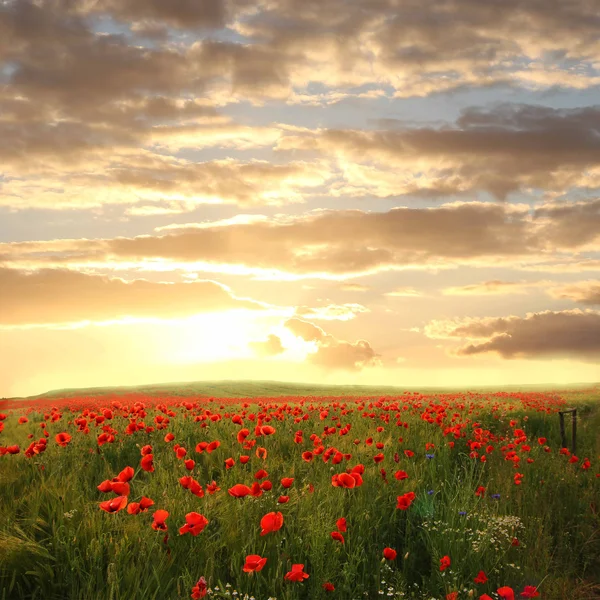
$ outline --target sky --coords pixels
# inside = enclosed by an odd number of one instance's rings
[[[600,381],[600,13],[594,0],[117,0],[0,0],[0,396],[25,396],[57,388],[228,379],[408,386],[467,386]]]

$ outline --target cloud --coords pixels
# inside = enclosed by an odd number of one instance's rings
[[[419,291],[414,288],[406,286],[405,286],[394,289],[395,290],[388,292],[384,294],[385,296],[396,297],[418,297],[423,295],[423,293]]]
[[[362,305],[353,303],[347,303],[342,305],[331,304],[323,307],[314,307],[300,306],[296,308],[295,313],[298,316],[312,319],[333,320],[347,321],[353,319],[360,313],[369,312],[367,308]]]
[[[354,282],[347,282],[340,285],[340,289],[344,291],[361,292],[367,292],[371,287],[364,285]]]
[[[486,191],[500,199],[505,199],[509,193],[537,188],[557,194],[575,186],[592,188],[600,187],[600,107],[561,109],[522,104],[501,104],[489,109],[472,107],[464,110],[453,125],[412,127],[403,124],[395,128],[387,119],[386,128],[377,130],[325,129],[285,132],[275,146],[280,150],[303,149],[337,157],[346,181],[336,189],[339,195],[373,195],[377,196],[412,195],[431,197],[466,194],[475,191]]]
[[[590,228],[589,223],[600,215],[600,199],[592,202],[572,203],[563,209],[531,214],[529,207],[475,202],[449,204],[434,208],[395,208],[385,212],[366,212],[358,210],[322,210],[299,216],[287,216],[254,222],[182,227],[158,236],[145,235],[131,238],[0,243],[0,261],[11,267],[60,266],[111,268],[138,268],[193,267],[215,272],[268,275],[274,279],[312,277],[342,279],[383,271],[413,268],[439,269],[463,266],[502,265],[518,269],[520,261],[524,264],[562,260],[562,253],[593,246],[600,238],[600,228]],[[564,220],[572,231],[580,231],[579,239],[554,233],[566,230]]]
[[[589,280],[555,287],[548,290],[549,295],[557,299],[567,299],[577,303],[594,306],[595,305],[600,306],[600,281],[595,281]]]
[[[533,287],[547,286],[551,283],[547,281],[530,282],[526,281],[512,281],[490,280],[484,282],[462,286],[449,287],[442,290],[442,295],[495,295],[522,294],[527,292],[527,290]]]
[[[29,273],[0,267],[0,287],[3,291],[0,297],[0,326],[73,323],[84,321],[106,321],[125,317],[150,318],[179,318],[205,312],[219,312],[236,309],[255,310],[265,310],[267,305],[251,300],[234,296],[230,289],[213,281],[196,281],[189,283],[155,283],[142,279],[126,282],[121,279],[86,274],[68,270],[44,269]]]
[[[477,318],[449,321],[433,321],[424,328],[427,337],[452,339],[456,338],[482,340],[463,345],[454,351],[455,356],[469,356],[495,352],[505,359],[574,358],[586,361],[597,361],[600,357],[600,313],[593,311],[570,310],[569,311],[530,313],[524,318],[515,316],[496,318]]]
[[[270,333],[266,340],[250,342],[249,345],[256,355],[260,357],[271,357],[283,353],[285,349],[282,344],[281,339],[276,335]]]
[[[308,362],[327,370],[337,370],[358,371],[364,368],[380,365],[379,356],[366,340],[358,340],[353,343],[337,339],[333,336],[325,333],[323,329],[306,321],[294,317],[285,322],[284,326],[296,336],[307,342],[314,342],[316,346],[316,351],[307,355]]]

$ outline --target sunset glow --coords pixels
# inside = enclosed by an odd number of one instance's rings
[[[474,0],[438,2],[309,0],[175,2],[0,0],[0,397],[32,395],[53,388],[217,379],[254,379],[409,386],[600,382],[600,55],[596,0],[509,2],[502,9]]]

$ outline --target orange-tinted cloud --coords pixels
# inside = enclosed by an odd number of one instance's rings
[[[429,209],[396,208],[387,212],[371,213],[355,210],[325,210],[300,216],[251,222],[171,228],[166,235],[100,240],[60,240],[44,242],[24,242],[0,244],[0,262],[15,267],[62,265],[119,267],[125,265],[152,269],[152,264],[172,266],[199,264],[198,268],[220,272],[260,273],[273,272],[275,276],[341,278],[387,270],[413,268],[448,268],[466,265],[501,265],[514,267],[553,260],[561,263],[560,253],[591,247],[600,240],[600,227],[592,226],[596,219],[600,219],[600,199],[537,210],[531,215],[528,207],[475,202],[451,204]]]
[[[212,281],[196,281],[188,283],[155,283],[142,279],[126,282],[121,279],[90,275],[67,270],[47,269],[29,273],[0,267],[0,325],[15,325],[69,323],[84,321],[107,321],[127,316],[141,318],[179,318],[205,312],[218,312],[235,309],[261,310],[267,306],[252,300],[236,297],[227,287]]]
[[[314,342],[317,348],[316,352],[307,354],[307,362],[328,370],[342,370],[355,371],[372,366],[376,366],[380,364],[379,356],[367,341],[359,340],[353,343],[337,339],[333,336],[326,333],[322,328],[303,320],[296,318],[285,321],[284,326],[296,336],[308,342]]]
[[[550,288],[547,292],[553,297],[559,299],[567,299],[580,304],[589,305],[600,305],[600,281],[589,280]]]
[[[285,349],[282,344],[281,340],[276,334],[269,334],[266,340],[250,342],[249,345],[258,357],[271,357],[283,353]]]

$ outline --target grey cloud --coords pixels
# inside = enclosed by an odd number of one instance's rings
[[[410,267],[446,267],[467,264],[514,264],[519,260],[549,260],[562,248],[560,241],[548,234],[560,227],[562,218],[569,218],[569,227],[587,232],[590,217],[587,212],[551,213],[534,223],[526,209],[497,204],[471,202],[428,209],[398,208],[379,213],[367,213],[359,210],[327,211],[279,220],[261,221],[175,230],[167,235],[99,240],[80,240],[0,244],[0,262],[30,264],[58,261],[80,263],[97,261],[117,264],[158,259],[177,262],[199,262],[216,265],[241,265],[247,268],[275,270],[300,276],[335,277],[343,278],[377,271]],[[594,236],[581,237],[581,244],[600,238],[599,228]]]
[[[600,357],[600,313],[589,311],[574,311],[554,312],[550,311],[530,314],[525,318],[511,317],[507,319],[497,319],[487,322],[483,327],[475,322],[458,328],[451,333],[455,337],[468,336],[472,334],[478,337],[487,336],[488,340],[463,346],[455,352],[460,356],[467,356],[495,352],[505,359],[531,358],[570,358],[597,361]]]
[[[396,193],[429,196],[456,194],[479,190],[487,191],[504,200],[509,193],[533,187],[551,191],[563,191],[574,185],[600,187],[600,179],[584,172],[600,166],[600,106],[580,109],[554,109],[540,106],[504,104],[485,110],[476,108],[466,109],[455,124],[438,127],[396,127],[380,130],[332,130],[285,133],[277,144],[280,150],[297,148],[336,154],[338,158],[351,162],[372,162],[406,177],[417,171],[425,172],[422,180],[405,183],[402,177],[398,180]]]

